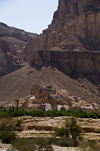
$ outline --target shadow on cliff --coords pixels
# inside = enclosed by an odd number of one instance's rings
[[[88,79],[86,80],[93,84],[97,86],[100,85],[100,77],[99,73],[98,75],[94,73],[86,74],[80,74],[76,72],[74,72],[70,74],[65,73],[61,70],[57,68],[53,65],[50,65],[46,63],[45,64],[39,65],[31,65],[31,67],[36,69],[37,71],[41,71],[43,67],[47,67],[46,68],[50,67],[51,69],[55,71],[56,69],[60,71],[64,74],[71,78],[72,79],[80,81],[79,80],[79,79],[83,79],[83,81],[86,79]]]
[[[86,74],[80,74],[76,72],[73,73],[68,75],[68,74],[66,75],[73,79],[78,80],[80,83],[80,79],[83,79],[83,81],[87,80],[88,81],[96,86],[100,85],[100,77],[99,73],[98,75],[94,73]]]
[[[41,71],[43,67],[47,67],[45,68],[51,67],[53,71],[54,69],[55,71],[55,67],[53,66],[51,66],[47,64],[42,64],[44,65],[31,65],[31,67],[36,69],[37,71]]]

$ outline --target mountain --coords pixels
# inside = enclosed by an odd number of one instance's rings
[[[27,96],[30,94],[30,90],[33,84],[37,83],[41,85],[52,85],[56,89],[65,89],[73,95],[84,99],[88,99],[93,102],[100,103],[100,85],[99,87],[100,81],[100,22],[100,1],[98,0],[59,0],[58,9],[55,11],[52,22],[47,29],[43,30],[43,33],[39,35],[34,39],[30,38],[26,44],[26,40],[20,36],[19,42],[20,40],[20,47],[24,46],[23,50],[21,55],[19,55],[20,51],[18,51],[18,58],[17,62],[21,62],[18,64],[21,64],[25,61],[29,62],[30,64],[8,75],[1,77],[0,82],[0,102],[7,101],[11,101],[16,98],[22,98]],[[2,53],[2,58],[6,58],[4,51]],[[5,43],[6,35],[1,39]],[[5,44],[4,43],[5,49],[7,51],[8,46]],[[16,39],[16,35],[12,38]],[[5,60],[4,64],[8,64]],[[13,44],[15,43],[13,39]]]
[[[99,76],[100,72],[100,25],[100,1],[98,0],[66,0],[59,0],[59,3],[57,11],[54,14],[52,22],[48,27],[48,28],[44,30],[42,34],[38,36],[35,40],[30,40],[26,46],[25,51],[29,63],[31,59],[31,64],[36,65],[44,64],[45,63],[50,64],[56,67],[66,74],[71,75],[74,77],[78,77],[79,73],[84,75],[90,79],[96,84],[100,84]],[[33,60],[32,58],[33,55]]]
[[[9,26],[5,24],[0,22],[0,76],[7,74],[14,71],[24,65],[22,65],[25,61],[25,56],[24,51],[26,43],[31,39],[35,39],[37,36],[37,34],[33,34],[28,32],[26,32],[23,30],[18,29],[13,27],[9,27]]]

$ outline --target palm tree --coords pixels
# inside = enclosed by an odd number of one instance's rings
[[[20,101],[19,99],[15,99],[15,101],[17,105],[17,123],[18,121],[18,105]]]

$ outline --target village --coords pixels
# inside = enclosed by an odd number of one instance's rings
[[[66,110],[70,108],[73,109],[77,108],[82,109],[84,109],[86,111],[98,111],[100,107],[100,105],[97,104],[92,102],[90,98],[84,99],[74,96],[67,91],[63,89],[57,90],[55,90],[51,87],[53,86],[46,86],[46,88],[44,88],[37,84],[34,84],[31,90],[31,94],[25,98],[19,99],[19,108],[21,109],[38,110],[47,111],[51,111],[57,109],[59,111],[63,106]],[[12,101],[12,103],[7,102],[4,106],[8,108],[13,106],[16,107],[16,102],[14,101]]]

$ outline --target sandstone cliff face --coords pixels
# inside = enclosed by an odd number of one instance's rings
[[[59,0],[59,4],[58,9],[54,14],[52,23],[48,26],[48,29],[45,29],[42,34],[37,37],[37,39],[33,40],[30,41],[26,48],[26,54],[29,56],[26,58],[30,59],[30,56],[34,50],[37,50],[50,49],[57,45],[57,44],[70,37],[73,37],[78,36],[92,40],[100,41],[100,1],[98,0],[75,0],[67,1],[69,0]]]
[[[25,56],[24,52],[25,46],[27,42],[29,39],[33,39],[37,37],[37,34],[35,34],[29,33],[19,29],[12,27],[10,27],[3,23],[0,23],[0,76],[7,74],[14,71],[22,66],[21,64],[25,62]]]
[[[30,137],[43,136],[41,137],[48,136],[52,136],[52,135],[54,132],[54,128],[57,127],[61,128],[61,127],[65,125],[65,119],[69,119],[70,117],[65,116],[59,117],[43,117],[45,118],[39,117],[33,117],[27,116],[29,117],[25,116],[27,117],[23,116],[25,117],[20,117],[18,118],[22,119],[22,123],[21,126],[23,127],[23,131],[17,134],[21,137],[28,137],[26,138]],[[100,141],[100,134],[99,136],[100,130],[100,119],[95,119],[78,118],[77,121],[78,123],[81,127],[83,131],[82,130],[82,135],[83,135],[85,139],[90,140]]]
[[[99,64],[100,56],[99,52],[100,48],[100,1],[98,0],[67,0],[59,0],[59,3],[57,11],[54,14],[52,22],[48,27],[48,29],[44,30],[42,34],[38,36],[35,40],[30,40],[26,47],[25,51],[27,55],[27,60],[30,60],[32,65],[40,65],[45,63],[53,65],[65,73],[70,74],[74,73],[83,74],[93,74],[91,73],[99,74],[100,72]],[[31,60],[31,59],[33,55],[33,59]]]
[[[76,52],[72,51],[74,52],[66,51],[68,52],[52,51],[37,51],[39,52],[34,52],[33,55],[34,56],[32,61],[31,64],[37,65],[41,65],[45,64],[54,66],[59,69],[63,72],[67,74],[76,73],[74,72],[81,74],[88,74],[95,73],[100,74],[100,52],[93,53],[91,52]]]

